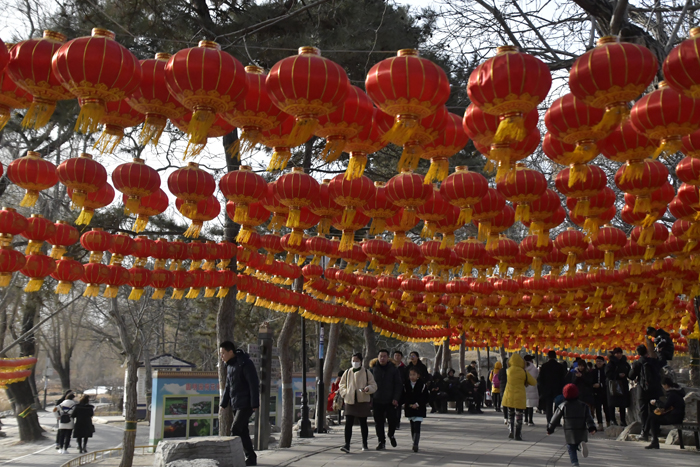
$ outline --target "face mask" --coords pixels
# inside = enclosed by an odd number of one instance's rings
[[[361,365],[361,362],[355,361],[354,362],[353,360],[352,365],[354,369],[359,369]]]

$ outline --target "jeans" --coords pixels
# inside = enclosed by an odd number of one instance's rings
[[[384,426],[385,420],[388,420],[388,434],[389,438],[393,438],[395,433],[396,423],[395,417],[396,413],[395,406],[391,403],[379,403],[373,402],[373,416],[375,423],[375,427],[378,440],[381,443],[385,443],[386,437],[384,430]]]
[[[62,449],[68,449],[71,437],[72,431],[72,429],[60,429],[58,433],[59,435],[59,448]]]
[[[567,448],[571,463],[574,464],[574,463],[578,463],[578,457],[577,453],[579,445],[580,444],[567,444]]]
[[[346,446],[349,446],[351,441],[352,435],[352,431],[354,424],[355,420],[358,420],[360,425],[362,439],[362,443],[363,447],[367,446],[368,434],[368,430],[367,417],[357,417],[350,415],[346,415],[345,430],[345,442]]]
[[[253,408],[243,408],[245,409],[234,410],[233,415],[234,417],[231,428],[231,436],[240,436],[246,459],[255,459],[257,458],[249,432],[248,426],[250,417],[253,413]]]

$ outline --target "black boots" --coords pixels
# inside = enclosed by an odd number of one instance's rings
[[[653,437],[650,445],[646,446],[645,449],[660,449],[659,441],[657,437]]]

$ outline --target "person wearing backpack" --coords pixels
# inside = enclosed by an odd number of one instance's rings
[[[70,393],[66,397],[64,401],[59,405],[54,413],[59,423],[59,434],[58,438],[59,442],[59,454],[68,454],[68,449],[74,424],[72,416],[76,405],[74,393]]]
[[[645,345],[639,345],[636,350],[640,358],[633,363],[629,375],[629,379],[633,381],[637,380],[640,387],[639,399],[640,415],[642,426],[642,432],[639,441],[649,441],[649,436],[651,427],[649,414],[653,409],[650,402],[657,399],[663,395],[660,372],[661,368],[660,363],[657,359],[649,356],[648,351]]]
[[[496,362],[494,366],[489,375],[489,380],[492,386],[491,393],[494,407],[497,412],[501,412],[501,394],[499,372],[503,366],[500,362]]]
[[[597,431],[589,405],[579,400],[579,391],[576,385],[572,384],[567,384],[562,391],[565,401],[560,404],[548,425],[547,430],[548,435],[552,434],[563,418],[564,423],[563,425],[568,452],[572,467],[579,467],[578,450],[581,449],[584,458],[588,457],[588,434],[594,435]]]

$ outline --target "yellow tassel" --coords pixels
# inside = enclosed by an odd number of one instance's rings
[[[471,276],[472,271],[473,267],[472,264],[467,262],[463,265],[461,273],[462,276],[465,277]]]
[[[296,123],[289,136],[290,147],[296,147],[308,141],[312,137],[318,126],[318,120],[313,117],[307,117],[301,116],[296,118]]]
[[[343,230],[339,247],[339,251],[343,252],[347,251],[352,250],[354,242],[354,230]]]
[[[130,196],[127,200],[124,209],[124,213],[127,214],[125,215],[136,214],[136,212],[140,206],[140,197],[138,196]]]
[[[109,285],[105,288],[103,295],[103,297],[109,298],[113,298],[117,297],[118,292],[119,288],[115,286]]]
[[[25,254],[27,255],[34,254],[40,254],[43,243],[42,241],[36,241],[30,240],[25,250]]]
[[[479,222],[478,229],[478,234],[477,239],[482,242],[487,240],[489,238],[490,234],[491,226],[490,221],[481,221],[483,222]],[[532,226],[534,223],[530,225]]]
[[[524,124],[523,114],[517,113],[502,117],[494,137],[493,142],[498,144],[506,142],[521,141],[527,136],[527,133]]]
[[[98,99],[86,99],[82,105],[79,115],[74,128],[75,132],[84,134],[88,134],[96,132],[100,121],[104,115],[105,111],[104,103]]]
[[[144,290],[143,288],[132,288],[131,292],[128,298],[128,300],[140,300],[143,294]]]
[[[51,101],[37,97],[35,97],[34,100],[28,109],[22,122],[22,126],[25,130],[30,128],[39,129],[48,124],[55,110],[56,105],[56,101]],[[4,128],[4,124],[0,124],[0,129]],[[8,122],[10,115],[8,111],[7,116]]]
[[[92,263],[99,263],[102,261],[104,253],[101,251],[93,251],[90,253],[89,262]]]
[[[544,230],[537,234],[537,247],[543,247],[548,245],[549,243],[549,232]]]
[[[94,214],[94,210],[86,210],[84,207],[81,211],[80,215],[78,217],[75,222],[78,225],[88,225],[91,221]]]
[[[404,229],[408,229],[413,228],[416,224],[416,211],[412,208],[407,207],[403,209],[402,217],[400,223],[400,227]]]
[[[221,287],[218,292],[216,296],[218,298],[223,298],[227,296],[228,294],[229,288],[225,287]]]
[[[151,297],[151,299],[155,300],[159,300],[164,298],[166,289],[155,289]]]
[[[256,128],[243,128],[239,140],[237,141],[238,145],[238,157],[240,161],[240,154],[246,154],[252,151],[257,144],[261,142],[262,138],[262,132]]]
[[[589,198],[579,198],[574,208],[573,215],[580,217],[586,217],[589,215],[590,207],[590,202]]]
[[[88,284],[83,294],[84,297],[97,297],[99,294],[99,284]]]
[[[502,181],[511,177],[515,175],[515,166],[510,163],[510,161],[499,161],[495,179],[497,183],[498,182]]]
[[[290,264],[293,262],[294,258],[294,254],[290,252],[287,252],[284,261],[285,264]]]
[[[256,299],[257,298],[253,295],[248,294],[246,297],[246,302],[249,303],[254,303]]]
[[[382,218],[373,218],[371,223],[369,235],[379,235],[383,233],[385,231],[386,227],[386,220]]]
[[[236,299],[240,301],[241,300],[243,300],[246,296],[247,295],[246,292],[238,291],[236,295]]]
[[[606,268],[610,270],[614,268],[615,260],[615,255],[613,251],[605,251],[605,264]]]
[[[182,299],[184,295],[185,289],[174,289],[171,298],[175,300],[180,300]]]
[[[236,241],[241,244],[243,244],[249,241],[252,232],[249,228],[245,227],[238,231],[239,232],[237,236]]]
[[[101,154],[106,153],[113,153],[123,138],[124,134],[122,128],[111,125],[106,125],[102,133],[96,142],[94,143],[93,148],[99,150]]]
[[[87,193],[82,190],[74,190],[71,197],[71,209],[82,208],[87,197]]]
[[[27,190],[23,198],[20,203],[20,207],[33,207],[37,201],[39,196],[39,192],[35,190]]]
[[[594,126],[594,130],[597,131],[608,133],[612,132],[619,124],[629,116],[629,110],[625,104],[621,104],[607,107],[604,115],[602,119],[598,124]]]
[[[413,135],[418,127],[419,121],[418,116],[408,115],[399,115],[395,118],[395,122],[391,129],[382,136],[383,141],[388,141],[402,147]]]
[[[132,229],[133,227],[134,232],[138,233],[144,231],[148,223],[149,219],[149,217],[145,215],[139,214],[134,223]]]
[[[655,247],[653,246],[647,246],[644,255],[644,260],[648,261],[654,258],[655,252]]]
[[[161,115],[151,114],[147,114],[139,139],[141,145],[145,146],[149,144],[153,144],[153,146],[157,146],[158,142],[167,123],[167,119]]]
[[[325,146],[323,150],[319,156],[320,159],[328,163],[336,161],[342,153],[347,141],[345,137],[341,136],[335,137],[332,136],[327,138]]]
[[[589,218],[584,221],[583,230],[588,233],[589,240],[596,240],[599,230],[600,225],[598,220],[595,218]]]
[[[269,164],[267,170],[270,171],[284,170],[286,167],[291,157],[291,152],[288,147],[275,147]]]
[[[200,233],[203,226],[203,222],[195,220],[190,225],[183,235],[188,238],[198,238]]]
[[[535,278],[541,278],[542,270],[542,258],[540,257],[534,257],[532,261],[532,268],[534,272],[535,276]]]
[[[72,287],[72,282],[60,281],[57,286],[55,290],[56,295],[57,294],[62,295],[68,294]],[[0,285],[0,286],[4,287],[8,285],[9,285],[9,279],[8,284],[4,285]],[[8,279],[12,276],[11,275],[7,275]]]
[[[577,261],[576,254],[572,252],[568,252],[566,264],[568,267],[569,272],[573,273],[576,267]]]
[[[484,164],[483,172],[487,174],[490,174],[494,172],[496,168],[496,166],[492,160],[491,159],[487,159],[487,161],[485,165]]]
[[[423,227],[421,231],[421,238],[431,238],[436,235],[435,234],[435,227],[432,222],[424,221],[424,223]]]
[[[292,246],[298,246],[302,244],[304,234],[303,230],[299,229],[294,229],[291,233],[289,239],[289,245]]]
[[[518,204],[515,211],[515,222],[529,222],[529,217],[530,209],[529,204]]]
[[[633,213],[648,213],[651,209],[651,198],[641,196],[637,196],[635,202],[634,209]]]
[[[679,137],[675,138],[663,139],[661,145],[657,149],[652,156],[653,159],[657,159],[661,155],[669,156],[681,150],[682,144],[682,139]]]
[[[458,224],[463,225],[465,225],[472,222],[473,209],[470,205],[465,207],[461,208],[460,213],[458,220]]]
[[[24,289],[25,292],[35,292],[39,290],[43,284],[44,280],[44,278],[32,278],[27,284]]]
[[[209,131],[216,118],[216,114],[212,109],[206,108],[195,108],[190,121],[187,132],[189,136],[188,145],[183,156],[186,158],[196,155],[197,149],[195,146],[201,146],[203,142],[206,143]]]
[[[599,153],[599,151],[595,143],[591,141],[577,143],[577,145],[573,152],[574,160],[574,165],[582,164],[584,165],[597,157]],[[587,171],[581,175],[581,181],[585,181],[587,177]]]
[[[588,170],[585,164],[576,163],[571,165],[570,168],[568,186],[573,187],[577,183],[586,181],[587,177]]]
[[[55,259],[56,260],[60,259],[65,253],[67,249],[61,246],[54,245],[51,250],[50,254],[51,258]]]
[[[343,212],[341,220],[341,223],[345,226],[350,226],[354,220],[356,211],[355,208],[351,207],[346,207]]]
[[[179,212],[184,216],[191,219],[197,214],[197,202],[193,201],[185,201],[180,207]]]
[[[451,234],[443,234],[442,240],[440,245],[440,249],[446,249],[453,248],[455,244],[455,237],[454,233],[449,233]]]
[[[216,288],[208,287],[206,287],[205,290],[204,298],[210,298],[214,297],[216,290]]]
[[[449,162],[444,158],[431,158],[431,164],[424,180],[424,184],[431,184],[437,181],[443,181],[447,176],[449,172]]]
[[[197,298],[199,294],[200,290],[199,288],[190,288],[185,298],[192,299]]]
[[[296,264],[298,265],[296,266],[301,266],[305,261],[306,260],[306,256],[304,255],[299,255]]]
[[[300,224],[300,213],[301,211],[299,207],[290,207],[286,225],[286,227],[294,229],[295,228],[299,228]]]
[[[394,235],[392,242],[392,249],[399,249],[403,247],[405,242],[406,238],[404,233],[396,232]]]
[[[248,214],[249,210],[247,204],[238,204],[238,202],[235,206],[234,218],[234,222],[239,224],[243,224],[249,220]],[[195,213],[196,211],[196,203],[195,205]]]

